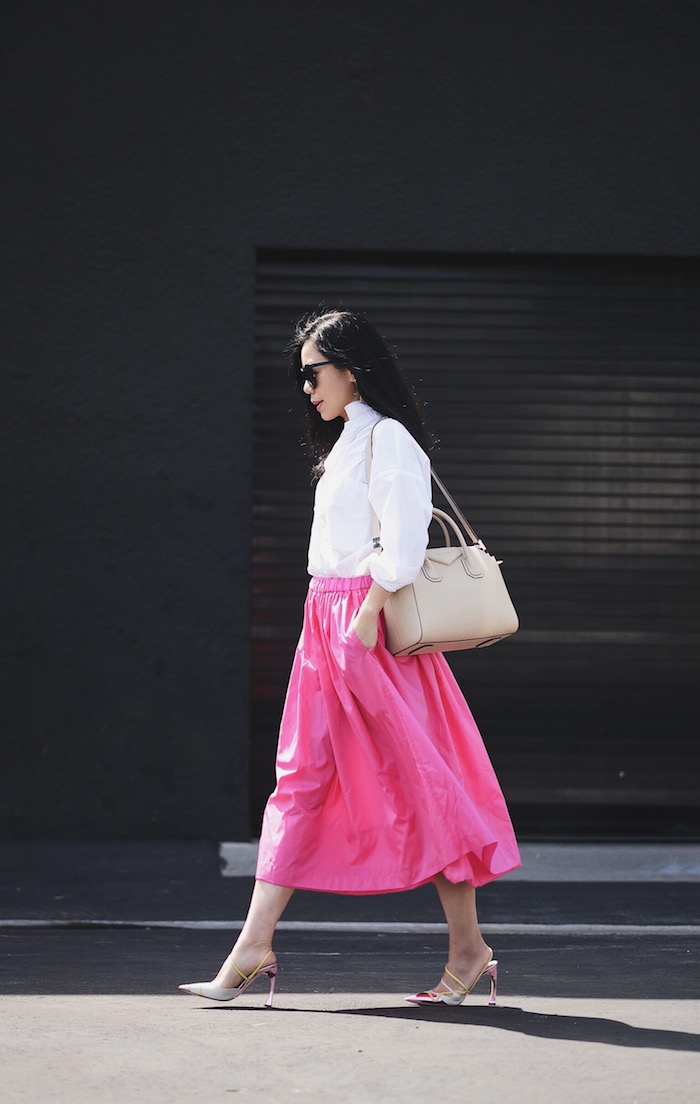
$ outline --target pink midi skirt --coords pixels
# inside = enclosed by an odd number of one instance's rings
[[[396,659],[385,646],[382,623],[377,646],[367,650],[349,626],[371,584],[371,578],[317,578],[312,578],[305,606],[303,627],[293,664],[280,729],[276,767],[277,785],[267,804],[262,825],[256,877],[261,880],[289,887],[349,894],[385,893],[418,887],[443,872],[450,881],[482,885],[521,865],[511,821],[497,780],[472,714],[442,653]]]

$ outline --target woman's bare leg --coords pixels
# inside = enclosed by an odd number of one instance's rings
[[[213,982],[223,988],[235,988],[241,983],[241,978],[229,963],[232,958],[243,973],[249,973],[257,967],[266,953],[271,950],[273,938],[276,926],[293,893],[293,889],[262,881],[256,881],[254,887],[245,923],[231,952],[221,967]]]
[[[448,926],[449,946],[447,968],[468,987],[473,983],[486,962],[489,954],[489,949],[480,932],[477,915],[475,890],[465,882],[452,884],[441,872],[434,880]],[[441,982],[435,991],[439,992],[456,986],[448,977],[445,982]]]

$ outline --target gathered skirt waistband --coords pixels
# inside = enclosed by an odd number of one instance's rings
[[[308,589],[320,592],[347,592],[365,589],[369,589],[372,583],[372,576],[368,576],[350,577],[346,578],[342,577],[331,577],[313,576],[310,581]]]

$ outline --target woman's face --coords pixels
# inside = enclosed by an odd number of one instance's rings
[[[325,357],[311,341],[306,341],[301,349],[301,364],[304,374],[313,376],[315,383],[311,384],[307,377],[302,389],[325,422],[340,417],[347,421],[348,416],[345,407],[359,398],[352,373],[349,369],[338,368]]]

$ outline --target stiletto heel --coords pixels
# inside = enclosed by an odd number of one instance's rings
[[[489,1005],[496,1005],[498,961],[492,958],[492,951],[489,947],[489,957],[472,984],[467,986],[445,966],[444,973],[457,983],[457,988],[448,989],[443,992],[427,991],[405,998],[407,1002],[417,1004],[434,1004],[441,1003],[453,1006],[460,1005],[483,976],[488,976],[490,984]]]
[[[497,960],[493,960],[487,967],[483,973],[489,977],[490,985],[490,992],[488,1004],[492,1006],[496,1004],[497,988],[497,978],[498,964]]]
[[[270,984],[268,995],[265,1004],[265,1008],[271,1008],[273,1005],[273,999],[274,995],[277,971],[276,964],[274,970],[268,973],[268,976]]]
[[[192,995],[218,1001],[227,1001],[235,999],[244,993],[251,984],[260,976],[266,976],[270,983],[269,992],[264,1006],[271,1009],[273,1001],[278,966],[276,960],[270,963],[267,962],[273,952],[269,950],[257,967],[247,976],[231,958],[229,962],[241,979],[240,985],[232,988],[224,988],[206,982],[182,984],[178,988],[182,991]]]

